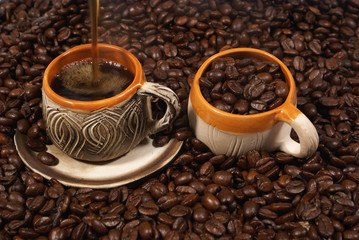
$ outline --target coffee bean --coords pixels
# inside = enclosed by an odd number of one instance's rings
[[[0,134],[0,145],[7,145],[10,141],[10,137],[5,134],[1,133]]]
[[[102,221],[104,225],[108,228],[114,227],[115,226],[119,224],[120,223],[119,214],[115,213],[109,213],[107,214],[102,217]]]
[[[302,181],[294,180],[295,181],[291,181],[287,184],[286,189],[287,192],[293,194],[298,194],[305,190],[305,186],[303,182]]]
[[[262,217],[262,218],[274,220],[278,218],[278,215],[274,212],[268,209],[264,208],[260,208],[258,212],[258,215]]]
[[[201,201],[204,207],[206,207],[208,210],[213,211],[217,210],[219,208],[220,204],[219,200],[212,194],[210,193],[206,193],[208,194],[203,195]]]
[[[179,199],[175,196],[166,195],[161,197],[160,197],[157,202],[159,207],[162,209],[169,209],[176,205],[178,202],[179,204]]]
[[[273,77],[270,73],[266,72],[262,72],[258,74],[257,73],[257,77],[261,80],[266,83],[271,83],[273,79]],[[265,63],[264,66],[265,69],[267,67]]]
[[[259,208],[258,204],[252,201],[246,201],[243,206],[243,213],[244,217],[247,217],[245,218],[250,219],[257,215]]]
[[[205,229],[210,233],[217,237],[222,236],[225,232],[226,231],[225,227],[222,223],[215,219],[211,219],[207,221],[206,221],[204,225]]]
[[[71,239],[75,240],[76,239],[81,239],[83,238],[85,234],[87,229],[87,225],[83,222],[79,223],[73,230],[71,235]]]
[[[289,89],[287,85],[284,81],[279,81],[278,83],[277,81],[275,88],[275,92],[277,96],[285,99],[288,94],[289,90]]]
[[[226,112],[230,112],[231,110],[232,109],[230,105],[226,104],[223,100],[217,100],[213,102],[213,106],[218,109]]]
[[[121,234],[119,230],[114,228],[110,230],[109,229],[108,236],[109,240],[119,240],[121,236]]]
[[[213,176],[212,179],[213,182],[219,185],[226,186],[231,186],[232,184],[233,179],[232,174],[226,171],[216,171]]]
[[[149,222],[147,221],[142,222],[139,226],[139,233],[142,239],[152,239],[153,237],[153,230]]]
[[[234,95],[239,96],[242,94],[243,94],[243,88],[240,83],[236,82],[238,81],[229,80],[227,84],[228,88]]]
[[[349,230],[347,230],[343,232],[343,239],[349,240],[353,239],[357,239],[359,236],[359,232],[357,231]]]
[[[193,177],[191,173],[185,172],[180,174],[175,178],[175,180],[174,181],[176,185],[181,185],[186,184],[192,181],[193,179]]]
[[[164,46],[164,52],[167,58],[168,57],[176,57],[176,56],[178,52],[178,50],[175,44],[171,43],[166,43]],[[148,45],[147,43],[146,45]]]
[[[268,192],[272,190],[273,188],[273,184],[270,179],[266,177],[261,175],[258,175],[256,176],[257,180],[257,186],[258,190],[260,190],[262,192]]]
[[[40,152],[45,150],[46,149],[46,145],[38,139],[27,139],[26,144],[29,148],[35,151]]]
[[[296,238],[305,237],[307,234],[307,230],[303,227],[298,227],[294,228],[291,232],[291,236],[294,238]]]
[[[156,183],[151,186],[150,191],[151,195],[156,199],[157,199],[167,194],[168,190],[167,190],[166,186],[161,183]]]
[[[192,135],[192,132],[188,129],[182,129],[178,130],[175,134],[175,138],[180,141],[182,141],[186,139]]]
[[[315,227],[314,226],[310,226],[308,233],[308,236],[313,239],[320,239],[320,237]]]
[[[185,195],[182,200],[181,203],[182,205],[187,206],[191,206],[197,202],[199,198],[199,195],[196,193],[190,193],[186,195]]]
[[[65,230],[58,227],[56,227],[52,229],[49,234],[49,240],[62,240],[66,239],[66,234]]]
[[[158,230],[163,238],[167,235],[170,231],[171,230],[169,226],[165,224],[159,224],[157,227]]]
[[[32,222],[33,226],[35,231],[39,233],[47,233],[51,231],[52,227],[52,220],[51,218],[47,216],[35,215]]]
[[[33,183],[31,184],[26,188],[25,193],[27,196],[35,196],[40,195],[44,193],[45,189],[46,188],[44,184],[40,183]]]
[[[40,210],[44,205],[46,201],[45,197],[41,196],[36,196],[32,201],[27,204],[27,208],[28,207],[30,211],[35,211],[33,212]]]
[[[96,219],[93,219],[91,223],[92,228],[98,233],[104,235],[102,234],[106,234],[108,230],[107,229],[105,225],[100,221]]]
[[[248,100],[255,99],[261,96],[264,91],[266,87],[264,82],[259,79],[254,79],[250,82],[244,88],[244,98],[246,98]]]
[[[59,162],[59,160],[53,155],[47,152],[39,152],[37,156],[37,159],[43,163],[44,164],[50,166],[54,166],[58,164]]]
[[[21,120],[17,121],[17,130],[24,134],[26,134],[26,133],[28,130],[30,126],[28,121],[25,119],[19,119]]]
[[[305,60],[304,58],[300,56],[296,56],[295,58],[294,56],[293,64],[293,68],[294,66],[295,70],[303,72],[305,69]]]
[[[181,239],[181,236],[179,232],[177,231],[171,230],[173,231],[169,231],[167,234],[164,239],[168,240],[171,239],[177,240]]]
[[[19,227],[18,233],[21,237],[26,238],[41,238],[38,233],[34,230],[30,228],[22,227],[20,229]]]
[[[199,208],[195,208],[193,212],[193,217],[196,222],[202,223],[206,222],[209,218],[209,213],[206,209],[202,207],[197,207]]]
[[[235,197],[233,193],[228,189],[225,188],[223,189],[219,192],[217,196],[219,200],[222,204],[228,204],[228,205],[233,203],[235,199]]]
[[[320,55],[322,50],[321,47],[320,43],[317,41],[313,41],[315,40],[311,41],[308,45],[309,49],[315,54]]]
[[[159,207],[154,203],[150,202],[143,202],[145,203],[141,203],[138,209],[139,213],[143,214],[144,215],[150,216],[157,215],[159,211]]]
[[[325,237],[329,237],[333,235],[334,233],[334,229],[332,223],[328,217],[322,214],[321,215],[320,214],[316,220],[316,224],[318,227],[318,231],[321,236]]]
[[[233,93],[227,92],[228,93],[224,93],[222,96],[222,100],[227,104],[232,105],[237,101],[237,99]]]
[[[41,91],[39,87],[40,86],[32,85],[27,85],[27,87],[25,87],[24,92],[26,98],[28,99],[32,99],[36,97],[40,96],[41,92]]]
[[[175,217],[183,217],[187,216],[191,212],[190,208],[189,208],[185,206],[179,205],[175,205],[177,206],[172,207],[169,211],[170,216]]]
[[[339,103],[337,99],[330,97],[322,97],[320,100],[320,102],[323,106],[328,107],[336,107]]]

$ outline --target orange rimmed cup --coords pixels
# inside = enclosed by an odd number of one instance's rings
[[[123,91],[113,97],[92,101],[81,101],[65,98],[54,92],[51,88],[52,81],[56,81],[56,75],[68,64],[91,58],[91,44],[76,46],[60,55],[51,62],[44,72],[42,93],[43,97],[43,117],[45,121],[47,134],[55,145],[64,152],[75,159],[91,161],[104,161],[116,158],[131,150],[147,136],[162,130],[166,128],[180,112],[180,106],[178,97],[172,90],[159,84],[146,82],[142,67],[137,58],[125,49],[113,45],[103,44],[98,44],[100,60],[119,63],[130,71],[134,77],[130,85]],[[159,121],[152,118],[151,104],[150,99],[151,95],[163,100],[168,105],[164,115]]]
[[[194,130],[196,137],[207,145],[215,154],[225,154],[229,156],[237,156],[254,149],[271,151],[278,150],[285,152],[297,157],[306,157],[312,155],[317,149],[319,142],[318,134],[314,126],[311,122],[296,106],[297,97],[295,83],[293,77],[287,67],[276,57],[264,51],[250,48],[234,48],[214,55],[205,61],[196,74],[192,86],[189,99],[188,110],[188,115],[191,128]],[[227,113],[216,108],[207,102],[200,91],[199,80],[214,60],[222,57],[247,58],[249,57],[278,63],[283,73],[289,88],[289,93],[284,103],[275,109],[261,113],[250,115],[242,115]],[[290,138],[290,134],[292,127],[299,137],[299,143]]]

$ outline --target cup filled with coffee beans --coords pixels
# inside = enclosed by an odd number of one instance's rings
[[[54,145],[70,156],[76,159],[90,161],[104,161],[116,158],[128,152],[137,145],[147,136],[167,128],[178,114],[180,110],[180,104],[177,96],[172,90],[159,84],[146,82],[143,70],[137,58],[123,48],[106,44],[98,44],[98,70],[94,81],[91,53],[92,47],[88,44],[75,47],[60,55],[51,62],[45,71],[43,79],[43,117],[46,124],[47,133]],[[162,118],[153,120],[151,108],[151,96],[161,99],[166,103],[167,108]]]
[[[188,115],[190,124],[195,133],[197,138],[204,142],[215,154],[225,154],[229,156],[237,156],[254,149],[271,151],[280,150],[297,157],[306,157],[311,155],[316,151],[319,141],[318,134],[313,124],[296,106],[297,97],[294,79],[287,67],[276,57],[261,50],[249,48],[236,48],[223,51],[208,58],[199,69],[195,76],[190,93],[188,108]],[[291,133],[292,128],[299,138],[299,143],[291,138]]]

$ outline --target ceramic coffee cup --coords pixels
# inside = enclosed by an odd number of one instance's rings
[[[278,150],[288,153],[296,157],[306,157],[311,155],[316,151],[319,141],[317,131],[311,122],[296,106],[297,99],[295,82],[288,68],[278,59],[274,56],[266,52],[260,50],[248,48],[237,48],[224,51],[214,55],[205,61],[196,74],[192,86],[189,99],[188,110],[188,114],[190,125],[195,133],[196,137],[207,145],[215,154],[224,154],[230,156],[237,156],[254,149],[271,151]],[[199,82],[200,78],[215,59],[227,56],[237,58],[245,58],[249,57],[278,63],[285,77],[286,81],[289,86],[289,92],[287,97],[283,104],[276,108],[266,112],[250,115],[240,115],[228,113],[220,110],[208,103],[203,96],[200,89]],[[293,128],[299,138],[299,143],[295,141],[290,137],[290,133]]]
[[[53,91],[50,86],[52,82],[63,67],[71,63],[91,58],[91,44],[76,46],[60,55],[51,62],[45,71],[43,81],[43,117],[45,121],[47,133],[54,145],[73,158],[90,161],[104,161],[116,158],[128,152],[141,142],[148,134],[153,134],[168,127],[181,110],[177,95],[170,89],[159,84],[146,82],[143,70],[137,58],[124,49],[113,45],[98,44],[100,60],[110,61],[120,64],[129,70],[134,76],[133,81],[125,90],[112,97],[94,101],[80,101],[64,98]],[[161,98],[166,103],[167,107],[165,114],[161,119],[155,121],[152,117],[150,96]]]

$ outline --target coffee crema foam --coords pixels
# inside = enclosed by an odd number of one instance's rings
[[[83,60],[66,65],[57,75],[51,83],[52,90],[61,96],[70,99],[84,101],[90,101],[104,99],[117,95],[126,89],[131,83],[134,77],[131,72],[120,64],[114,62],[101,60],[99,63],[99,70],[98,81],[93,81],[92,60]]]

